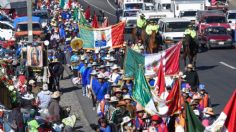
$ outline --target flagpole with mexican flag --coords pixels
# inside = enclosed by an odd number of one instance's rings
[[[236,132],[236,90],[234,90],[233,94],[223,110],[220,115],[217,119],[212,125],[207,127],[204,132],[214,132],[218,131],[223,132]]]
[[[145,111],[151,115],[157,114],[157,110],[155,106],[154,102],[152,98],[152,96],[149,85],[148,84],[144,75],[143,65],[139,65],[139,68],[135,77],[135,81],[134,88],[132,96],[133,99],[143,107]]]
[[[185,109],[186,107],[185,111],[186,110],[185,114],[186,112],[186,124],[187,132],[203,132],[205,128],[202,124],[201,122],[195,114],[189,104],[187,102],[185,103],[186,105]]]

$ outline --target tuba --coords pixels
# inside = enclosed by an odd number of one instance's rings
[[[83,47],[83,43],[82,39],[76,38],[74,38],[71,42],[70,44],[71,48],[75,51],[77,51]]]

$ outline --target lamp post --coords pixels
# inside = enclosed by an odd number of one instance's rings
[[[27,9],[28,23],[28,43],[32,44],[33,40],[33,36],[32,23],[32,0],[27,0]]]

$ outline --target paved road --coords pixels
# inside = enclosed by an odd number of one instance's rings
[[[207,91],[208,91],[211,97],[211,101],[213,105],[214,109],[216,113],[220,113],[223,109],[226,103],[230,97],[234,89],[236,89],[236,50],[234,49],[216,49],[212,50],[201,53],[198,55],[197,68],[199,74],[200,80],[202,83],[206,84]],[[80,2],[84,7],[88,7],[88,2],[94,8],[95,6],[95,12],[98,12],[98,10],[104,10],[106,15],[109,17],[110,23],[114,23],[115,21],[115,10],[112,8],[115,7],[114,0],[81,0]],[[91,103],[89,99],[85,97],[82,97],[81,90],[77,91],[78,96],[86,117],[87,117],[89,124],[93,124],[97,122],[97,118],[95,113],[92,109]],[[231,9],[236,9],[236,2],[232,2],[233,6],[231,6]],[[110,1],[111,5],[108,3]]]

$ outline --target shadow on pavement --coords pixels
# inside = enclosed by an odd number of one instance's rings
[[[61,88],[61,92],[64,93],[70,92],[73,91],[80,89],[79,88],[75,86],[68,88]]]
[[[98,127],[98,125],[96,124],[90,124],[90,127],[94,130],[96,130]]]
[[[212,104],[211,107],[216,107],[220,105],[221,104]]]
[[[218,66],[219,65],[214,65],[210,66],[198,66],[196,69],[201,71],[206,70],[212,69]]]

